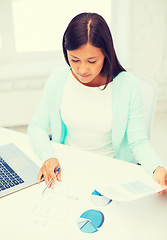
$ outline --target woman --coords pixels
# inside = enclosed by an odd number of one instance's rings
[[[121,66],[117,58],[114,48],[111,34],[108,26],[104,19],[99,15],[95,13],[82,13],[73,18],[69,24],[63,36],[63,50],[65,59],[68,67],[64,67],[53,72],[50,76],[45,86],[42,98],[34,117],[29,125],[28,132],[33,147],[38,156],[44,163],[40,170],[38,177],[39,182],[43,176],[47,185],[50,178],[61,180],[61,170],[55,178],[54,172],[61,166],[51,146],[48,136],[48,130],[51,126],[53,141],[61,143],[78,148],[117,158],[125,161],[134,162],[139,162],[146,171],[153,175],[155,181],[161,184],[163,188],[167,188],[167,172],[158,158],[148,140],[143,122],[142,101],[139,88],[136,79]],[[54,182],[50,185],[53,187]]]

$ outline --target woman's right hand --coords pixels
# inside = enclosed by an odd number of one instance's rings
[[[62,181],[61,178],[61,169],[60,164],[57,158],[51,158],[47,160],[43,163],[43,164],[39,172],[37,180],[38,180],[38,184],[41,180],[43,176],[44,179],[46,184],[50,181],[51,177],[53,180],[50,186],[49,187],[53,188],[54,186],[54,182],[55,180]],[[55,173],[58,168],[60,168],[60,170],[58,174],[56,176]]]

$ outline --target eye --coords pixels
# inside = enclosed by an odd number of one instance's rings
[[[96,63],[96,61],[89,61],[90,64],[92,64]]]
[[[71,59],[71,61],[75,63],[80,61],[78,60]]]

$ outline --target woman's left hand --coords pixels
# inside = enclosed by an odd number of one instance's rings
[[[163,190],[158,193],[167,193],[167,170],[164,168],[159,166],[159,167],[156,168],[153,175],[153,179],[158,183],[159,183],[164,190]]]

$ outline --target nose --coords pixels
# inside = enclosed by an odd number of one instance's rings
[[[78,67],[77,71],[82,75],[86,74],[87,72],[88,74],[88,67],[86,63],[80,63],[80,65]]]

